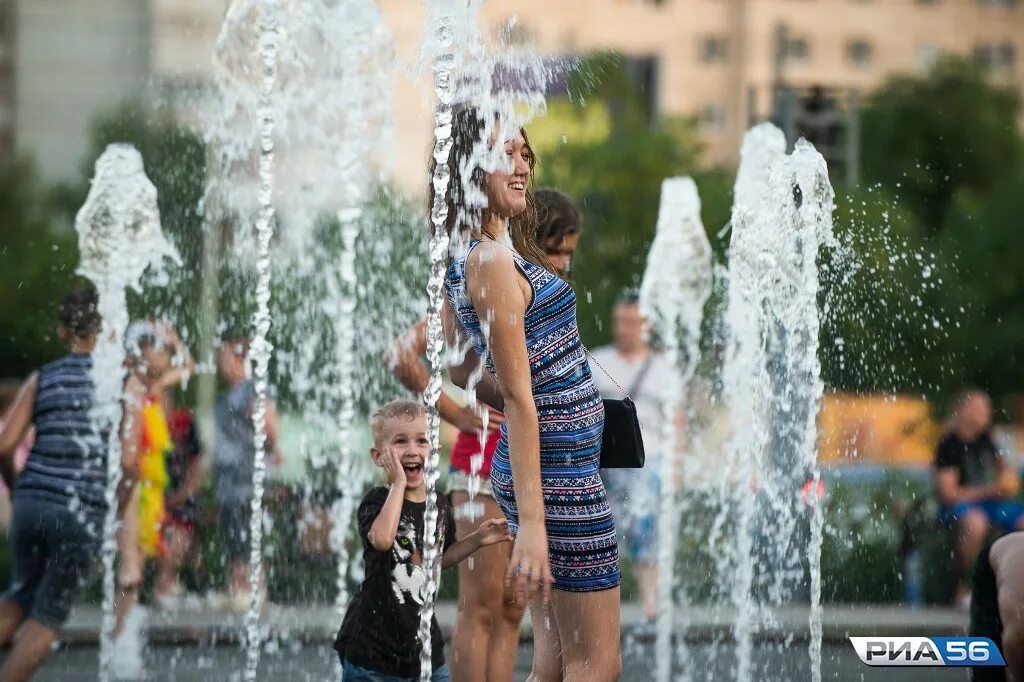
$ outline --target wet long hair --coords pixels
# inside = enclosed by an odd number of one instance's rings
[[[475,231],[482,231],[490,216],[488,208],[481,206],[468,195],[475,191],[486,197],[485,181],[487,174],[475,161],[480,146],[488,143],[486,122],[475,107],[456,106],[453,112],[451,143],[447,164],[450,176],[446,197],[447,213],[445,228],[453,245]],[[537,209],[532,187],[536,162],[535,152],[530,148],[530,172],[526,189],[526,209],[521,213],[508,219],[508,229],[513,247],[524,258],[548,270],[553,270],[538,239],[538,224]],[[429,165],[428,208],[429,229],[433,232],[434,191],[432,182],[437,162],[432,155]],[[528,148],[529,142],[525,129],[520,129]]]

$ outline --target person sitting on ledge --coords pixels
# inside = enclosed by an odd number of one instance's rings
[[[1012,499],[1020,489],[1019,474],[1005,463],[991,436],[992,408],[987,393],[977,389],[969,389],[960,393],[953,405],[951,427],[938,444],[934,466],[937,497],[941,506],[940,520],[955,527],[957,534],[958,583],[956,593],[957,604],[966,605],[969,600],[969,591],[966,580],[991,529],[996,527],[1003,531],[1024,528],[1024,505]]]

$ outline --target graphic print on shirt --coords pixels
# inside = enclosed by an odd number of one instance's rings
[[[398,529],[391,550],[395,563],[392,574],[392,588],[397,600],[401,604],[405,604],[407,597],[422,607],[423,601],[422,591],[426,580],[426,575],[422,565],[422,554],[417,545],[415,524],[414,520],[403,515],[400,520]]]

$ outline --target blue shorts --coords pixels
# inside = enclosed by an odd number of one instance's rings
[[[661,505],[659,476],[651,469],[607,469],[600,472],[608,490],[608,495],[624,552],[635,562],[649,564],[656,563],[658,559],[658,514]]]
[[[950,507],[942,508],[939,513],[939,520],[943,523],[951,525],[960,520],[969,512],[973,510],[979,510],[985,514],[990,524],[1003,530],[1007,531],[1015,529],[1024,517],[1024,504],[1013,500],[1003,500],[990,499],[977,502],[969,503],[963,502]]]
[[[419,678],[407,678],[384,674],[355,665],[342,658],[342,673],[341,682],[418,682]],[[431,682],[450,682],[450,675],[447,665],[443,665],[433,671],[431,677]]]
[[[59,631],[68,618],[72,606],[96,567],[100,552],[103,515],[71,512],[66,506],[20,491],[15,496],[10,533],[10,544],[13,555],[13,572],[11,588],[2,598],[19,606],[25,615],[52,630]]]

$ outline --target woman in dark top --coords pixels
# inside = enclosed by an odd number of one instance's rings
[[[97,432],[89,416],[94,396],[91,356],[101,324],[95,289],[83,285],[66,296],[60,305],[59,334],[70,349],[70,354],[42,368],[24,383],[0,434],[0,472],[13,492],[14,504],[10,542],[14,555],[13,580],[10,590],[0,600],[0,645],[8,644],[24,621],[22,631],[0,674],[5,681],[29,679],[49,653],[84,582],[90,577],[99,554],[106,503],[107,455],[108,433]],[[23,471],[14,479],[13,453],[25,432],[35,424],[36,438]],[[125,488],[131,487],[132,472],[126,470]]]

